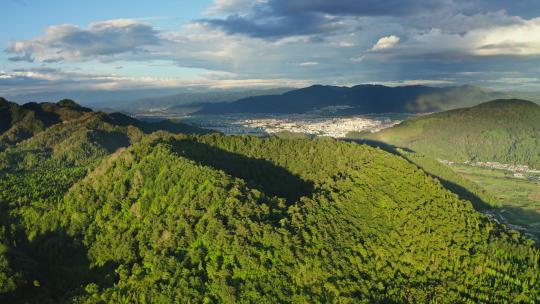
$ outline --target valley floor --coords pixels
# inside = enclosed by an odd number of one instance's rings
[[[498,209],[488,212],[488,214],[497,220],[507,224],[514,229],[520,230],[538,240],[540,236],[540,174],[536,173],[522,173],[467,164],[454,163],[450,163],[449,166],[456,172],[468,179],[473,181],[501,201],[502,207]]]

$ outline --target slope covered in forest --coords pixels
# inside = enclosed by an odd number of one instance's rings
[[[367,136],[367,138],[384,142],[397,146],[411,149],[436,158],[461,162],[468,161],[493,161],[514,164],[525,164],[535,168],[540,169],[540,106],[532,102],[521,100],[512,99],[510,100],[496,100],[478,105],[470,108],[465,108],[413,118],[395,126]]]
[[[68,162],[63,158],[45,157],[33,167],[2,170],[1,189],[13,189],[1,193],[4,234],[0,255],[1,278],[7,288],[0,293],[11,302],[61,301],[94,303],[103,302],[357,302],[495,302],[520,301],[532,303],[538,299],[539,265],[540,252],[530,240],[489,220],[474,210],[472,204],[445,189],[438,181],[401,157],[367,146],[324,139],[308,140],[245,137],[176,135],[160,132],[142,138],[108,157],[95,156],[101,163]],[[24,150],[22,144],[10,151],[15,156]]]
[[[86,251],[79,242],[58,230],[59,218],[51,215],[67,190],[90,171],[105,157],[140,140],[148,133],[158,130],[189,133],[207,133],[201,129],[171,122],[151,123],[142,122],[118,113],[109,115],[78,106],[73,101],[65,100],[56,103],[26,104],[22,106],[0,99],[3,128],[0,137],[6,139],[0,151],[0,302],[33,303],[57,302],[59,298],[67,299],[63,293],[80,288],[82,280],[94,273],[90,268],[80,268],[87,259]],[[12,132],[16,129],[29,131],[25,133]],[[8,134],[25,135],[12,137]],[[37,288],[28,292],[30,286]]]

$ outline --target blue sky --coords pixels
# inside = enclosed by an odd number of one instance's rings
[[[71,1],[3,0],[0,4],[2,15],[0,19],[0,95],[16,96],[22,93],[63,92],[86,90],[131,90],[135,88],[229,88],[301,86],[317,83],[341,85],[352,85],[361,83],[451,85],[469,83],[497,89],[540,91],[540,0],[504,0],[392,0],[384,1],[310,0],[106,1]]]

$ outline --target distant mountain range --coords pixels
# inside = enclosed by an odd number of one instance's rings
[[[389,87],[378,85],[361,85],[350,87],[343,87],[315,85],[305,88],[291,91],[278,95],[270,95],[245,98],[232,103],[206,104],[197,113],[202,114],[247,113],[304,113],[323,108],[337,106],[346,106],[350,108],[345,112],[354,113],[388,113],[392,112],[407,113],[418,113],[433,112],[474,105],[486,101],[502,98],[511,98],[513,94],[494,91],[470,85],[446,87],[411,86]]]
[[[85,106],[106,112],[118,112],[156,116],[195,114],[267,113],[285,114],[304,113],[312,111],[337,110],[336,114],[356,114],[397,112],[404,113],[421,113],[442,111],[462,107],[472,106],[489,100],[515,98],[530,100],[540,103],[540,94],[532,92],[501,92],[470,85],[444,87],[412,86],[390,87],[370,84],[348,87],[316,85],[300,89],[288,88],[256,89],[225,89],[202,91],[188,91],[184,89],[145,89],[126,91],[85,91],[42,94],[22,94],[10,97],[20,103],[27,101],[46,101],[57,100],[66,97],[80,101]]]
[[[44,93],[27,93],[23,92],[9,95],[4,97],[16,101],[21,104],[28,102],[49,102],[66,98],[77,100],[81,105],[108,112],[120,111],[125,112],[137,113],[155,109],[170,109],[176,111],[184,111],[184,107],[188,108],[192,105],[203,103],[226,102],[232,102],[244,98],[252,96],[282,94],[294,88],[248,89],[216,89],[206,90],[198,89],[194,90],[182,88],[167,88],[165,89],[144,89],[122,90],[97,90],[59,91]],[[179,107],[176,109],[171,109],[174,107]]]
[[[29,92],[23,91],[3,95],[4,98],[15,101],[21,104],[29,102],[49,102],[67,98],[75,100],[82,105],[94,108],[101,108],[118,103],[131,102],[145,98],[154,98],[168,96],[179,93],[187,90],[176,88],[145,88],[147,89],[111,90],[83,90],[69,91],[61,90],[49,92]]]
[[[149,97],[135,98],[128,98],[112,102],[91,102],[89,105],[98,109],[109,111],[120,111],[134,113],[138,113],[150,111],[163,111],[179,113],[190,113],[200,110],[199,104],[226,103],[249,97],[265,95],[275,95],[282,94],[293,89],[291,88],[273,88],[271,89],[232,90],[213,90],[201,92],[185,92],[163,95],[158,95]]]
[[[424,154],[441,159],[456,161],[493,161],[516,164],[526,164],[540,170],[540,106],[532,102],[518,99],[495,100],[472,107],[459,109],[413,118],[395,126],[367,136],[370,139],[380,141],[401,147],[405,147]]]

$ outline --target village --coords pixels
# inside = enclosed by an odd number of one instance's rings
[[[499,170],[508,171],[512,173],[513,178],[524,179],[531,180],[529,181],[540,183],[540,170],[532,168],[527,165],[519,164],[508,164],[497,162],[476,162],[468,161],[461,163],[445,160],[440,160],[438,161],[448,166],[450,166],[462,164],[470,166],[495,170]]]

